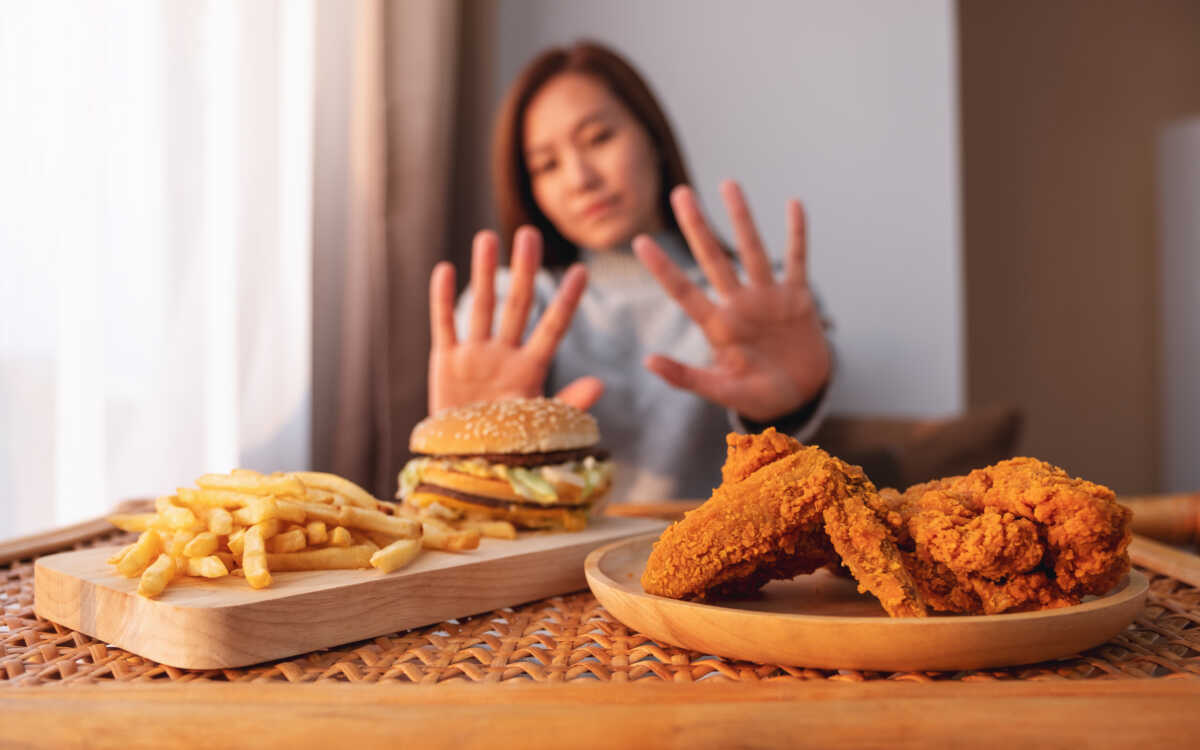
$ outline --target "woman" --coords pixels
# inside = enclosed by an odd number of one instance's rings
[[[470,287],[457,307],[462,339],[456,334],[454,267],[440,262],[431,277],[430,411],[481,399],[549,394],[594,412],[617,467],[614,499],[639,501],[706,496],[719,481],[726,432],[773,425],[802,438],[817,428],[833,364],[818,309],[806,279],[804,214],[798,200],[787,203],[788,243],[785,271],[773,272],[739,187],[730,181],[720,187],[735,228],[742,277],[700,211],[674,136],[657,102],[635,70],[612,51],[590,42],[542,53],[516,78],[498,118],[493,145],[494,188],[504,236],[513,236],[510,269],[498,272],[499,236],[484,230],[474,238]]]

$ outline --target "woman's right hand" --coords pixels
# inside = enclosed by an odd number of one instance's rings
[[[509,293],[502,310],[499,329],[492,335],[499,242],[495,232],[481,231],[473,238],[471,284],[473,296],[467,338],[458,340],[454,322],[455,272],[453,265],[444,261],[433,268],[430,287],[430,305],[432,344],[429,366],[429,413],[479,400],[542,396],[551,360],[567,329],[587,282],[585,267],[577,263],[566,272],[559,289],[526,342],[521,341],[534,297],[534,280],[541,263],[542,241],[539,231],[531,227],[521,227],[514,236]],[[582,377],[568,385],[554,397],[586,411],[603,394],[603,382],[594,377]]]

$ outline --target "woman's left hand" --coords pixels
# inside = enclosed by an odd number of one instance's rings
[[[788,249],[784,277],[776,280],[739,185],[729,180],[720,187],[737,236],[737,249],[747,280],[743,283],[703,216],[692,190],[684,185],[672,190],[671,204],[686,241],[720,299],[716,303],[679,268],[649,236],[638,236],[632,245],[636,256],[703,332],[713,350],[712,364],[701,369],[658,354],[647,356],[645,366],[675,387],[687,389],[757,422],[767,422],[794,411],[813,399],[830,378],[831,356],[812,293],[807,283],[805,216],[799,201],[788,201]]]

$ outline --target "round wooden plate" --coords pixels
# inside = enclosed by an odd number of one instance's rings
[[[1128,626],[1143,607],[1148,587],[1147,577],[1135,570],[1110,593],[1074,606],[1034,612],[984,616],[933,616],[926,618],[889,618],[873,596],[858,593],[856,583],[825,571],[765,585],[759,598],[712,604],[679,601],[645,593],[639,582],[657,533],[617,542],[594,550],[585,561],[586,580],[597,599],[622,623],[661,642],[715,655],[761,663],[832,669],[887,671],[965,670],[1033,663],[1071,655],[1105,642]]]

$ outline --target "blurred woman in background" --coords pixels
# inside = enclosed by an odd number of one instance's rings
[[[455,268],[446,261],[435,266],[431,280],[430,412],[483,399],[550,394],[594,413],[617,468],[613,496],[616,501],[706,497],[719,481],[727,431],[759,430],[770,424],[802,439],[814,432],[822,417],[832,368],[832,354],[806,275],[806,221],[799,201],[787,203],[788,239],[783,270],[773,270],[738,184],[723,182],[720,190],[734,227],[740,272],[705,219],[691,188],[684,160],[661,106],[632,66],[609,49],[589,42],[545,51],[527,65],[510,88],[495,124],[493,147],[494,194],[503,237],[512,238],[509,268],[499,269],[500,236],[483,230],[473,240],[470,287],[455,306]]]

